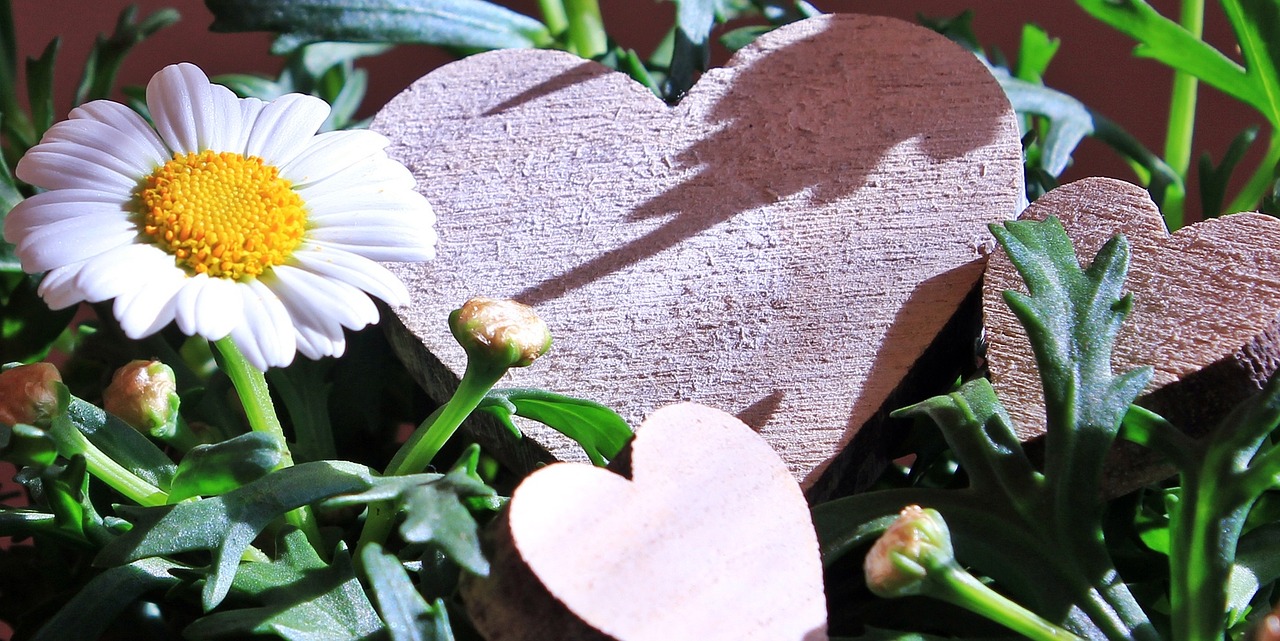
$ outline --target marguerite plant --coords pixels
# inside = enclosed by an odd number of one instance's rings
[[[4,233],[28,273],[47,272],[38,292],[53,309],[114,299],[113,312],[130,338],[146,337],[175,321],[182,332],[216,341],[229,337],[250,363],[260,370],[289,364],[297,352],[314,359],[344,352],[344,328],[357,329],[378,321],[371,295],[397,306],[408,301],[405,285],[375,261],[424,261],[434,255],[433,213],[408,170],[385,154],[386,138],[367,129],[317,133],[330,110],[319,98],[293,93],[269,102],[236,96],[190,64],[176,64],[158,71],[146,89],[146,101],[155,127],[124,105],[100,99],[73,109],[68,120],[55,124],[14,168],[19,179],[45,190],[19,203],[5,219]]]

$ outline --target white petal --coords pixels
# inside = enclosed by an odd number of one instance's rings
[[[130,195],[139,183],[139,176],[123,174],[106,166],[98,159],[87,159],[77,155],[70,155],[63,150],[48,151],[37,145],[26,153],[15,168],[15,175],[25,182],[47,189],[84,188]]]
[[[135,226],[127,220],[115,219],[89,223],[81,217],[41,226],[25,236],[17,246],[17,253],[26,272],[34,273],[85,260],[108,250],[135,242],[138,234]]]
[[[304,245],[294,252],[293,257],[298,263],[300,267],[324,277],[345,282],[363,290],[393,306],[401,306],[409,303],[409,295],[405,286],[397,277],[384,267],[373,261],[341,250],[310,250]]]
[[[344,251],[377,261],[390,262],[423,262],[434,258],[436,236],[434,230],[404,229],[390,235],[385,232],[368,232],[353,228],[344,227],[308,232],[308,242],[319,248]]]
[[[327,329],[335,328],[339,325],[352,329],[359,329],[378,320],[378,312],[371,299],[362,291],[346,283],[324,278],[319,275],[285,265],[273,268],[274,282],[268,283],[290,310],[292,315],[297,319],[302,311],[311,320],[307,325],[318,328],[322,325]],[[325,332],[332,337],[341,337],[341,330]]]
[[[381,152],[390,143],[383,135],[367,130],[327,131],[314,136],[294,160],[279,168],[281,176],[291,181],[296,189],[328,178],[379,155],[386,157]]]
[[[199,130],[201,147],[219,151],[231,151],[239,153],[242,149],[245,128],[239,98],[229,89],[221,85],[211,84],[209,90],[210,112]]]
[[[428,201],[418,193],[407,189],[376,191],[365,189],[349,189],[342,192],[336,192],[317,197],[309,193],[299,192],[307,206],[310,220],[317,221],[335,214],[348,214],[352,212],[365,211],[392,212],[412,218],[424,219],[429,223],[434,221],[434,213]]]
[[[107,100],[98,100],[81,105],[70,112],[69,119],[89,119],[108,125],[136,144],[145,146],[151,150],[147,155],[165,160],[172,158],[174,152],[167,147],[149,123],[136,112],[122,104]]]
[[[41,146],[61,143],[78,145],[86,149],[80,154],[91,159],[100,158],[122,168],[116,171],[140,178],[150,174],[156,168],[169,160],[170,156],[144,139],[118,130],[109,125],[90,118],[68,119],[56,124],[42,137]]]
[[[236,134],[235,139],[228,142],[227,150],[247,155],[246,150],[250,134],[252,133],[256,120],[268,103],[258,98],[249,98],[239,99],[240,119],[240,129]]]
[[[43,192],[21,201],[13,208],[4,220],[4,236],[10,243],[18,244],[28,235],[45,225],[85,216],[88,223],[114,218],[126,219],[127,215],[122,203],[113,202],[117,198],[112,194],[87,190],[68,189]]]
[[[47,271],[43,277],[37,291],[48,306],[55,310],[64,308],[85,301],[84,292],[75,285],[75,281],[84,263],[75,263]]]
[[[175,298],[186,278],[178,268],[151,275],[146,284],[135,291],[117,296],[114,305],[114,313],[127,337],[135,339],[143,338],[160,330],[173,320],[175,308]]]
[[[405,193],[415,193],[416,182],[411,173],[402,165],[383,157],[370,159],[320,180],[300,185],[295,185],[295,189],[309,204],[320,203],[328,199],[349,197],[349,194],[387,194],[394,198]]]
[[[168,147],[175,152],[197,152],[207,148],[201,144],[208,142],[208,132],[217,117],[214,109],[210,82],[205,74],[196,66],[186,62],[165,67],[153,76],[146,89],[146,101],[157,131]]]
[[[187,335],[198,335],[213,341],[228,336],[234,327],[243,322],[243,300],[235,282],[224,278],[210,277],[206,274],[200,274],[186,279],[176,297],[174,315],[180,330]]]
[[[328,116],[330,107],[321,99],[301,94],[286,94],[266,105],[255,121],[245,147],[245,154],[261,157],[266,163],[278,167],[288,164],[302,151]]]
[[[245,321],[232,330],[232,339],[251,364],[264,371],[270,367],[283,367],[292,362],[296,349],[295,331],[287,310],[274,292],[259,280],[251,280],[238,289],[241,295]]]
[[[174,269],[173,258],[151,245],[131,244],[106,251],[84,262],[75,279],[75,285],[83,294],[84,299],[89,302],[99,302],[123,295],[146,283],[158,270]]]

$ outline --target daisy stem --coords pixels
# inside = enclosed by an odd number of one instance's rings
[[[238,393],[251,429],[278,437],[285,446],[280,468],[293,466],[293,459],[271,397],[264,373],[248,362],[231,338],[227,336],[212,343],[223,358],[224,370]],[[304,506],[286,513],[286,521],[302,531],[321,558],[328,558],[327,548],[309,506]]]

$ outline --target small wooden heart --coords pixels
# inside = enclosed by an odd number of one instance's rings
[[[726,68],[709,71],[677,106],[669,107],[629,77],[561,52],[501,51],[471,57],[430,73],[388,104],[371,125],[392,139],[390,153],[410,167],[438,214],[439,255],[427,264],[391,266],[413,292],[414,305],[393,310],[408,331],[392,336],[402,357],[433,396],[445,397],[466,363],[443,320],[447,311],[474,295],[510,297],[536,307],[557,340],[550,356],[517,376],[520,384],[596,400],[617,409],[633,424],[657,407],[687,399],[727,409],[760,430],[807,487],[878,410],[975,285],[990,238],[985,224],[1014,217],[1023,205],[1021,151],[1016,119],[998,84],[972,55],[930,30],[887,18],[847,15],[811,19],[773,31],[738,53]],[[527,425],[520,452],[501,433],[484,443],[516,469],[531,469],[540,459],[584,460],[577,446],[540,425]]]
[[[1094,177],[1060,187],[1039,198],[1021,216],[1039,220],[1051,215],[1059,217],[1081,258],[1089,260],[1111,236],[1123,232],[1129,241],[1132,258],[1126,287],[1134,295],[1134,309],[1118,335],[1112,366],[1117,373],[1148,364],[1156,368],[1153,380],[1139,401],[1189,432],[1209,430],[1236,404],[1259,389],[1280,363],[1280,220],[1262,214],[1242,213],[1198,223],[1168,234],[1159,211],[1144,189],[1122,181]],[[1043,394],[1026,334],[1001,297],[1004,289],[1026,290],[1002,249],[991,256],[984,284],[984,306],[988,361],[991,380],[1023,440],[1034,439],[1044,432]],[[1132,463],[1109,468],[1107,485],[1118,491],[1158,478],[1160,470]]]
[[[825,641],[826,611],[819,549],[805,498],[783,462],[764,440],[732,415],[693,403],[660,408],[643,423],[621,463],[629,463],[629,477],[580,463],[553,464],[532,474],[516,488],[506,512],[493,525],[492,569],[489,578],[469,580],[463,594],[478,630],[491,641],[541,641],[549,639],[612,639],[620,641],[687,639],[722,639],[776,641]]]

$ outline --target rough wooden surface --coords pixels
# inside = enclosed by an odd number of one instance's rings
[[[491,641],[535,641],[574,639],[615,639],[619,641],[667,641],[673,639],[721,639],[772,641],[825,641],[826,611],[819,549],[804,496],[785,465],[767,443],[735,417],[712,408],[688,403],[659,409],[641,425],[620,474],[583,464],[554,464],[532,474],[518,486],[503,517],[489,529],[494,533],[491,577],[467,581],[463,595],[477,628]]]
[[[1134,310],[1120,331],[1112,364],[1115,372],[1149,364],[1155,368],[1154,379],[1139,401],[1186,430],[1198,434],[1212,428],[1236,403],[1259,389],[1280,361],[1280,220],[1262,214],[1244,213],[1201,222],[1168,234],[1158,210],[1143,189],[1120,180],[1091,178],[1057,188],[1031,204],[1021,218],[1043,219],[1051,214],[1061,219],[1080,257],[1091,258],[1115,233],[1124,233],[1131,244],[1131,263],[1126,289],[1134,294]],[[1042,435],[1045,423],[1042,391],[1026,335],[1001,297],[1004,289],[1026,290],[1002,249],[990,258],[984,286],[984,312],[990,376],[1023,441]],[[1124,489],[1159,477],[1159,470],[1132,460],[1116,462],[1109,470],[1108,486]]]
[[[427,390],[440,398],[452,391],[465,360],[446,328],[445,313],[473,295],[509,297],[534,306],[551,327],[556,343],[544,359],[511,377],[512,385],[539,387],[604,402],[634,422],[659,406],[688,399],[725,409],[761,431],[805,485],[813,484],[830,460],[872,416],[977,281],[990,240],[985,224],[1014,217],[1023,205],[1021,157],[1016,120],[1000,88],[974,57],[931,31],[892,19],[847,15],[812,19],[777,30],[740,52],[727,67],[708,72],[676,107],[668,107],[633,80],[567,54],[543,51],[506,51],[477,55],[433,72],[387,104],[372,125],[393,140],[390,152],[409,166],[439,215],[440,255],[429,264],[393,267],[415,293],[413,306],[394,310],[405,328],[392,338]],[[577,446],[540,425],[524,424],[527,436],[516,451],[500,429],[485,443],[510,465],[529,470],[539,459],[583,460]]]

